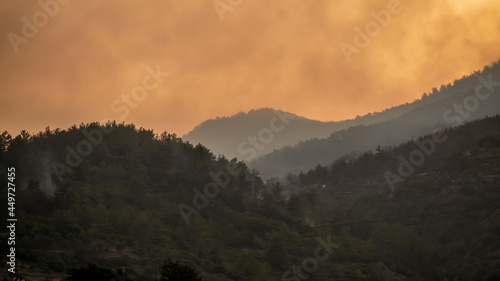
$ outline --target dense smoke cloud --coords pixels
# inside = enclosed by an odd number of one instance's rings
[[[38,131],[46,127],[66,127],[76,123],[98,121],[104,118],[135,123],[140,126],[184,134],[205,119],[263,107],[284,109],[306,117],[325,121],[346,119],[414,100],[433,87],[450,82],[499,59],[500,31],[500,1],[442,1],[396,1],[403,11],[392,15],[389,23],[379,31],[359,53],[352,55],[350,64],[338,46],[343,42],[353,45],[356,26],[362,30],[374,18],[373,14],[385,9],[395,1],[277,1],[230,1],[238,4],[220,18],[211,1],[152,1],[145,3],[131,0],[113,4],[100,1],[67,1],[43,0],[39,2],[21,2],[3,1],[0,5],[0,32],[3,36],[0,45],[1,128],[16,134],[21,130]],[[119,120],[120,115],[110,108],[113,101],[140,85],[148,67],[157,66],[170,74],[136,106],[124,120]],[[24,38],[29,42],[13,47],[9,34],[23,35],[24,17],[33,24],[33,16],[44,9],[38,3],[57,3],[58,7],[32,38]]]

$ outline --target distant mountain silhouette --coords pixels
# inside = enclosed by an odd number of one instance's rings
[[[285,146],[295,144],[302,140],[327,137],[331,132],[335,131],[337,123],[331,122],[324,122],[312,120],[282,111],[268,108],[261,108],[263,109],[252,110],[247,113],[241,112],[232,116],[207,120],[196,127],[182,138],[194,144],[201,143],[212,151],[215,155],[222,154],[228,158],[232,158],[236,157],[242,160],[248,160],[273,151],[275,149]]]
[[[248,161],[272,152],[286,146],[292,146],[304,141],[329,137],[332,133],[356,126],[366,126],[387,121],[402,116],[425,106],[430,110],[438,102],[454,97],[459,98],[465,93],[475,89],[479,82],[476,77],[481,73],[477,71],[471,75],[463,77],[452,84],[442,85],[439,90],[435,87],[431,92],[423,94],[422,98],[417,100],[387,109],[381,112],[369,113],[363,116],[358,116],[354,119],[335,122],[323,122],[309,119],[287,112],[266,108],[252,110],[246,113],[242,112],[232,116],[206,120],[197,126],[190,132],[183,136],[184,140],[194,144],[200,143],[207,147],[216,155],[222,154],[231,159],[235,157],[241,160]],[[484,68],[484,73],[498,72],[498,62]],[[430,120],[424,112],[422,120]],[[309,165],[302,165],[306,169]],[[439,106],[438,111],[443,108]],[[280,117],[285,118],[283,122]],[[437,118],[442,120],[442,116]]]
[[[451,84],[441,86],[440,90],[434,88],[432,93],[423,95],[422,99],[390,109],[378,114],[370,114],[352,121],[362,121],[349,128],[334,132],[328,138],[308,140],[293,146],[288,146],[262,156],[250,162],[249,167],[259,170],[263,179],[275,176],[282,176],[289,172],[297,172],[310,169],[319,164],[325,165],[347,154],[354,154],[369,150],[373,150],[379,145],[383,147],[397,145],[404,141],[428,134],[437,129],[455,126],[470,121],[487,116],[493,116],[500,113],[500,61],[484,68],[482,72],[478,71]],[[384,119],[388,121],[375,124],[374,120],[380,121]],[[395,116],[388,120],[388,116]],[[383,114],[383,118],[378,117]]]

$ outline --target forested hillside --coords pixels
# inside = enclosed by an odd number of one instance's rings
[[[428,136],[393,147],[379,148],[374,152],[367,152],[355,157],[347,155],[327,166],[318,166],[308,172],[288,175],[285,190],[292,192],[291,199],[308,189],[313,189],[322,202],[308,214],[323,223],[314,224],[321,229],[325,228],[339,236],[359,239],[357,245],[365,243],[363,249],[373,249],[372,263],[382,257],[385,265],[393,270],[404,264],[406,276],[427,276],[422,280],[444,280],[443,275],[449,280],[498,280],[500,276],[500,163],[500,115],[472,122],[454,129],[446,129],[438,134],[440,142],[434,142],[435,136]],[[425,155],[415,166],[416,154]],[[391,182],[395,177],[400,177],[400,182]],[[352,261],[347,257],[344,262]]]
[[[18,271],[28,280],[64,279],[76,268],[92,262],[125,272],[133,280],[157,280],[160,264],[169,259],[194,267],[204,280],[295,280],[299,278],[313,280],[442,280],[457,277],[461,280],[493,280],[498,267],[499,194],[500,120],[498,116],[444,131],[446,142],[437,144],[435,151],[410,175],[390,188],[384,175],[388,171],[398,175],[399,155],[406,156],[418,147],[412,141],[395,148],[379,148],[376,153],[368,152],[358,157],[347,156],[331,165],[287,177],[287,182],[270,181],[263,184],[256,171],[249,170],[244,162],[216,157],[202,145],[194,146],[171,134],[160,134],[130,125],[111,123],[74,126],[66,130],[48,130],[33,136],[25,133],[12,137],[6,132],[2,134],[0,159],[2,179],[7,179],[7,167],[15,167]],[[5,183],[2,187],[2,197],[7,193]],[[0,218],[5,221],[5,211]]]

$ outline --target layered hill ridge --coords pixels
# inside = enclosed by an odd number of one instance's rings
[[[311,168],[318,164],[325,164],[332,161],[346,153],[375,149],[373,143],[384,146],[397,144],[408,139],[430,133],[433,129],[456,125],[479,118],[496,114],[499,107],[498,90],[483,101],[478,99],[478,108],[474,110],[475,104],[471,97],[475,96],[476,87],[481,86],[480,95],[486,95],[491,89],[495,89],[496,81],[500,81],[499,61],[485,67],[482,71],[477,71],[438,88],[433,88],[431,92],[423,94],[421,99],[387,109],[381,112],[370,113],[349,120],[325,122],[312,120],[287,112],[267,108],[257,109],[227,117],[219,117],[205,121],[182,138],[194,144],[201,143],[217,155],[222,154],[231,159],[235,157],[249,162],[249,166],[260,171],[263,177],[283,176],[287,172],[295,172]],[[454,107],[455,103],[467,107],[465,113]],[[469,114],[467,108],[473,109]],[[453,111],[444,116],[448,110]]]
[[[354,154],[369,150],[374,150],[378,146],[393,146],[410,139],[429,134],[435,130],[459,125],[476,119],[495,115],[500,113],[500,66],[498,62],[484,68],[482,72],[478,72],[454,82],[454,85],[443,86],[440,90],[429,96],[425,94],[422,99],[407,106],[402,106],[407,112],[389,120],[369,125],[359,125],[331,133],[329,137],[305,141],[293,146],[284,147],[251,161],[248,165],[260,171],[263,178],[270,178],[274,176],[283,176],[289,172],[298,172],[312,168],[319,164],[325,165],[346,154]]]

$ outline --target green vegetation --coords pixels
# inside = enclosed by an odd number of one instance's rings
[[[125,281],[127,280],[131,280],[125,273],[120,270],[116,272],[108,268],[100,266],[94,263],[90,263],[86,266],[82,267],[74,268],[68,271],[69,276],[65,281],[86,281],[90,280],[97,281],[109,281],[113,279],[113,278]]]
[[[110,123],[105,125],[95,123],[71,127],[67,130],[48,130],[33,136],[24,132],[14,138],[5,132],[0,139],[0,176],[7,179],[7,167],[16,166],[16,198],[18,271],[29,279],[32,274],[63,274],[69,281],[77,275],[92,272],[106,278],[114,272],[125,273],[134,280],[182,280],[166,278],[170,274],[187,274],[193,280],[211,280],[280,280],[285,272],[300,268],[299,274],[313,280],[451,280],[482,280],[498,274],[500,222],[498,218],[500,193],[500,117],[496,116],[444,131],[447,137],[415,172],[391,192],[384,177],[384,171],[397,171],[399,154],[405,156],[418,147],[412,141],[393,148],[379,147],[376,152],[345,156],[329,166],[318,166],[312,170],[265,183],[241,161],[216,157],[202,145],[195,146],[167,133],[156,135],[151,131],[130,125]],[[186,223],[178,208],[182,203],[193,207],[193,187],[202,190],[206,184],[215,181],[209,174],[227,170],[229,163],[240,172],[231,176],[226,187]],[[58,175],[54,171],[53,163],[67,164],[68,147],[76,150],[86,133],[103,129],[114,130],[103,135],[102,141],[71,170]],[[307,258],[315,256],[319,238],[338,245],[325,260],[313,262]],[[298,278],[293,272],[287,278]],[[2,196],[7,193],[3,184]]]
[[[160,277],[159,281],[200,281],[202,280],[199,276],[195,269],[189,266],[176,262],[169,260],[163,262],[160,268]]]

